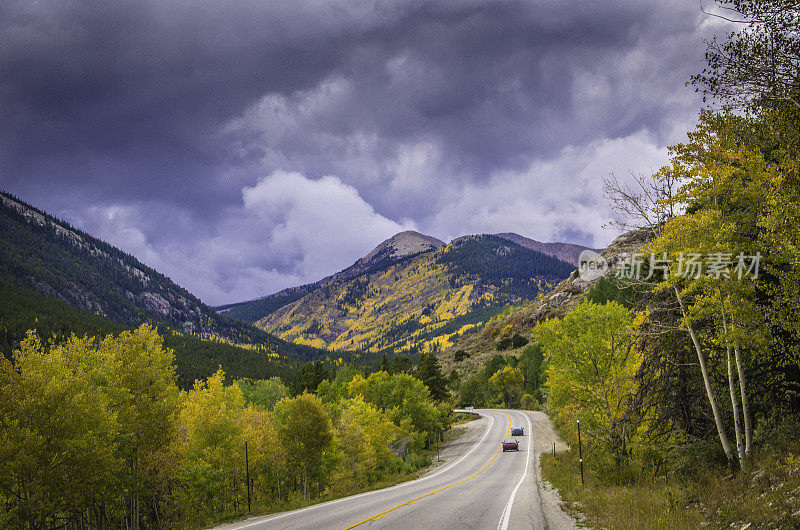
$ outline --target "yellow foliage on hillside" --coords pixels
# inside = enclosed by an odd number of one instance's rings
[[[316,291],[257,322],[258,326],[289,341],[337,350],[361,349],[375,351],[390,347],[397,351],[406,351],[414,346],[423,348],[446,347],[450,344],[448,337],[454,334],[421,340],[413,337],[434,332],[456,317],[463,315],[493,299],[491,290],[477,288],[471,284],[454,287],[447,267],[437,261],[433,252],[415,259],[412,263],[399,263],[357,279],[333,284]],[[462,333],[471,327],[465,326],[455,333]]]

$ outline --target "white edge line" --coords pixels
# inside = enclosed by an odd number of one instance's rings
[[[489,415],[480,415],[483,417],[488,417],[490,421],[482,438],[472,446],[470,450],[460,458],[448,466],[438,471],[426,476],[383,489],[374,490],[313,505],[307,507],[277,515],[264,516],[267,518],[237,526],[229,527],[231,530],[248,528],[262,524],[271,522],[281,518],[318,508],[370,495],[397,489],[413,484],[417,484],[421,482],[435,477],[454,467],[468,456],[483,442],[490,432],[494,422],[494,418]]]
[[[517,492],[526,477],[528,470],[530,457],[531,453],[535,451],[535,447],[533,443],[533,439],[532,424],[529,416],[523,412],[523,416],[526,418],[529,429],[528,440],[528,450],[526,460],[525,470],[521,478],[515,487],[511,494],[507,504],[505,507],[498,526],[498,530],[507,530],[509,523],[513,504]]]

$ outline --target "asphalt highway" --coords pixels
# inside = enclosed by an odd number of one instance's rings
[[[569,519],[549,518],[543,507],[540,484],[536,470],[537,463],[531,418],[531,414],[520,410],[475,410],[485,418],[485,432],[461,457],[439,469],[418,479],[390,487],[314,505],[298,510],[249,519],[222,528],[259,530],[274,529],[384,529],[444,529],[449,528],[468,529],[511,528],[528,529],[561,528],[561,522]],[[519,452],[502,452],[501,442],[509,437],[512,424],[524,427],[526,435],[516,438],[519,442]]]

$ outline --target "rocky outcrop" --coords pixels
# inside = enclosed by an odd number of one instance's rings
[[[551,292],[544,295],[535,302],[529,317],[524,321],[528,326],[547,318],[561,315],[584,299],[586,292],[599,281],[599,277],[587,280],[581,277],[578,268],[570,276],[555,287]],[[604,250],[599,255],[609,264],[605,274],[613,274],[619,267],[622,260],[626,257],[640,252],[643,246],[652,239],[652,231],[648,229],[639,229],[622,234],[617,238]]]

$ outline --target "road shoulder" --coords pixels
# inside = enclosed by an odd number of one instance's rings
[[[543,452],[553,452],[554,443],[556,452],[568,451],[569,447],[556,433],[552,422],[548,415],[540,411],[521,411],[529,416],[532,424],[532,433],[535,450],[535,457],[532,464],[537,487],[541,504],[541,508],[548,527],[555,529],[575,529],[579,528],[576,520],[563,509],[563,501],[560,496],[558,490],[549,483],[543,480],[541,475],[540,456]]]

